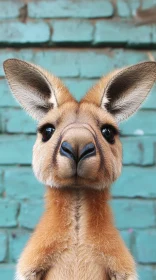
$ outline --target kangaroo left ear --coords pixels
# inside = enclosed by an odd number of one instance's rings
[[[119,122],[125,120],[135,112],[136,112],[139,107],[142,103],[150,91],[156,80],[156,62],[144,62],[123,69],[115,72],[115,73],[101,79],[90,91],[86,96],[84,100],[95,103],[103,108],[108,110],[115,118]],[[94,96],[98,93],[98,97]]]

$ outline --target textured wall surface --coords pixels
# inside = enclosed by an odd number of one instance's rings
[[[114,1],[100,0],[59,0],[31,1],[27,2],[17,1],[0,1],[0,279],[11,280],[13,277],[15,264],[29,236],[39,219],[43,210],[43,201],[44,187],[39,184],[34,177],[31,170],[31,159],[32,147],[35,140],[35,123],[24,113],[13,99],[5,82],[2,64],[5,59],[14,57],[30,61],[39,64],[62,78],[76,97],[80,99],[89,87],[102,75],[115,68],[151,59],[156,59],[156,25],[135,26],[133,16],[140,3],[136,0],[125,1],[121,0]],[[112,188],[113,199],[112,204],[114,210],[117,226],[120,230],[123,237],[138,263],[138,270],[141,280],[156,280],[156,86],[149,98],[138,113],[128,121],[120,126],[121,130],[123,146],[123,173],[118,181]],[[147,8],[156,3],[155,0],[143,0],[143,8]]]

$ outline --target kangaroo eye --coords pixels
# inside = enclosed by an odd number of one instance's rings
[[[42,135],[42,140],[43,142],[47,142],[51,137],[53,134],[55,130],[55,127],[52,125],[48,125],[43,127],[42,127],[41,131],[40,131]]]
[[[115,142],[115,135],[117,134],[116,130],[113,126],[109,125],[105,125],[101,128],[101,132],[103,136],[110,144],[114,144]]]

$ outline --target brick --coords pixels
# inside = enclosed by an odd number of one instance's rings
[[[129,46],[132,45],[138,45],[142,44],[144,45],[153,43],[152,42],[151,38],[152,30],[152,26],[134,26],[131,24],[129,24],[125,21],[108,21],[100,20],[102,21],[97,21],[95,26],[96,26],[94,42],[100,44],[98,43],[122,45],[128,44]]]
[[[114,199],[111,204],[112,204],[113,210],[115,217],[116,226],[121,229],[131,228],[129,229],[138,228],[146,228],[154,226],[156,226],[155,217],[154,206],[154,202],[152,201],[137,200],[127,199]]]
[[[146,168],[130,166],[124,166],[121,176],[113,186],[112,189],[112,195],[116,197],[118,196],[121,197],[134,197],[155,198],[156,196],[156,189],[155,185],[156,179],[156,168],[154,167],[146,167]]]
[[[72,78],[74,79],[64,79],[64,82],[65,84],[69,89],[72,95],[79,101],[80,101],[82,97],[83,97],[96,81],[95,79],[76,79]]]
[[[156,86],[155,84],[151,91],[148,97],[145,101],[141,107],[141,108],[150,109],[156,109]]]
[[[131,250],[132,245],[131,247],[132,239],[133,231],[129,230],[121,230],[120,232],[121,236],[123,239],[125,243],[129,250]]]
[[[30,136],[16,135],[18,136],[12,135],[1,135],[0,140],[0,147],[1,153],[0,160],[0,164],[29,164],[31,163],[32,153],[32,148],[35,141],[35,137],[34,136]]]
[[[84,42],[91,42],[93,38],[93,26],[91,22],[82,20],[59,20],[55,21],[52,21],[51,25],[53,30],[51,41],[56,43],[61,42],[59,43],[72,42],[79,42],[77,43]]]
[[[2,130],[8,133],[36,133],[36,125],[35,121],[26,114],[24,110],[18,109],[3,109],[5,110],[0,110],[1,119],[2,123]]]
[[[18,199],[37,199],[43,197],[44,192],[44,188],[38,183],[33,174],[31,167],[15,167],[11,168],[5,169],[4,178],[4,185],[6,196],[11,198]]]
[[[156,112],[151,110],[152,111],[140,111],[138,112],[127,121],[120,124],[121,134],[124,135],[155,135],[156,133],[156,127],[155,122],[156,116]]]
[[[156,41],[156,26],[154,25],[153,24],[152,31],[152,41],[155,45]]]
[[[102,21],[97,21],[95,25],[96,29],[95,30],[95,35],[94,42],[97,43],[115,43],[119,45],[120,43],[124,44],[128,42],[129,35],[130,29],[127,33],[127,24],[123,22],[117,21],[119,22],[108,21],[104,20],[106,21],[100,20]]]
[[[20,9],[25,5],[21,2],[22,3],[15,1],[16,2],[8,1],[1,1],[0,4],[0,11],[1,11],[0,15],[0,19],[6,19],[17,18],[20,14]]]
[[[149,60],[149,57],[147,52],[137,51],[128,51],[121,49],[116,49],[114,52],[113,62],[114,61],[113,67],[116,68],[121,68],[126,66],[135,64],[141,62],[145,60]]]
[[[4,265],[0,265],[0,273],[1,279],[9,280],[14,279],[15,269],[15,265],[11,264],[5,264],[7,265],[2,264]]]
[[[14,201],[10,201],[1,199],[0,204],[0,211],[1,215],[0,216],[0,227],[12,227],[17,225],[17,216],[19,207],[18,203]]]
[[[154,229],[150,229],[145,231],[140,231],[137,233],[136,240],[136,257],[138,262],[145,263],[155,263],[156,261],[156,241],[155,243],[156,237],[156,230]],[[142,215],[143,219],[145,219],[144,215]],[[147,206],[146,207],[147,209]]]
[[[11,261],[15,261],[16,262],[19,258],[27,242],[30,237],[30,233],[26,231],[20,230],[16,230],[11,232],[9,240],[9,249],[10,257]]]
[[[43,212],[43,201],[36,201],[32,202],[28,202],[22,203],[21,208],[20,214],[19,217],[19,222],[20,226],[26,228],[30,229],[34,229],[34,228],[38,222],[40,217]]]
[[[0,34],[0,42],[2,43],[6,43],[7,41],[7,44],[14,43],[22,43],[20,44],[27,43],[41,43],[46,42],[48,41],[50,37],[50,33],[49,26],[44,22],[29,22],[25,23],[19,22],[3,22],[1,23]]]
[[[128,30],[129,37],[128,40],[128,44],[129,46],[133,45],[137,46],[144,45],[148,45],[152,43],[152,26],[148,25],[145,25],[141,26],[134,26],[130,27],[130,30]]]
[[[134,164],[137,165],[150,165],[154,163],[154,148],[153,141],[152,137],[124,137],[126,138],[121,138],[123,146],[123,163],[126,165]]]
[[[3,170],[0,166],[0,194],[1,196],[4,190],[3,179]]]
[[[113,61],[114,57],[113,54],[103,53],[96,51],[98,52],[90,51],[86,52],[81,52],[79,55],[80,74],[81,77],[85,77],[90,78],[90,77],[95,78],[102,76],[112,70],[113,70]]]
[[[5,232],[1,231],[0,232],[0,262],[6,261],[5,260],[7,252],[7,236]]]
[[[130,12],[129,2],[127,1],[122,0],[118,0],[116,4],[117,4],[117,8],[118,14],[120,17],[127,17],[131,16],[131,10]]]
[[[49,50],[51,51],[44,51],[46,52],[40,51],[36,52],[34,56],[33,62],[40,65],[45,68],[52,73],[60,77],[75,77],[79,76],[78,55],[78,53],[74,51],[73,52],[69,51],[53,51]]]
[[[71,0],[65,0],[67,1],[62,0],[56,1],[53,0],[51,1],[28,2],[28,15],[33,18],[55,18],[60,17],[58,18],[64,17],[62,18],[69,17],[92,18],[105,17],[109,17],[113,15],[113,8],[112,4],[108,1],[107,0],[103,1],[102,0],[98,0],[95,2],[91,0],[86,1],[80,0],[73,1]]]
[[[0,98],[1,102],[0,103],[0,107],[7,107],[11,106],[13,107],[17,107],[19,106],[17,102],[15,100],[10,92],[10,91],[7,84],[6,80],[2,79],[0,81]]]
[[[139,279],[144,280],[155,280],[156,278],[156,270],[155,266],[145,265],[138,265],[138,266],[137,270],[139,275]]]

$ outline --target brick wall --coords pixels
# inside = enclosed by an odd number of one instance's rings
[[[13,276],[15,264],[32,230],[35,226],[43,210],[43,198],[44,189],[35,179],[31,170],[31,153],[33,144],[35,140],[35,123],[24,113],[13,99],[5,82],[2,64],[5,59],[15,57],[36,63],[46,68],[62,78],[76,98],[80,99],[89,87],[102,75],[115,68],[150,59],[151,57],[156,58],[156,25],[134,26],[133,16],[140,3],[136,0],[125,1],[121,0],[116,1],[98,0],[58,0],[32,1],[27,2],[17,1],[0,1],[0,142],[0,279],[11,280]],[[117,227],[121,230],[122,235],[135,258],[138,263],[138,269],[141,280],[156,280],[156,156],[156,86],[149,98],[138,113],[128,121],[121,125],[123,148],[123,162],[124,166],[122,175],[112,189],[113,199],[112,204],[115,214]],[[154,4],[155,0],[143,0],[143,8],[147,8]]]

